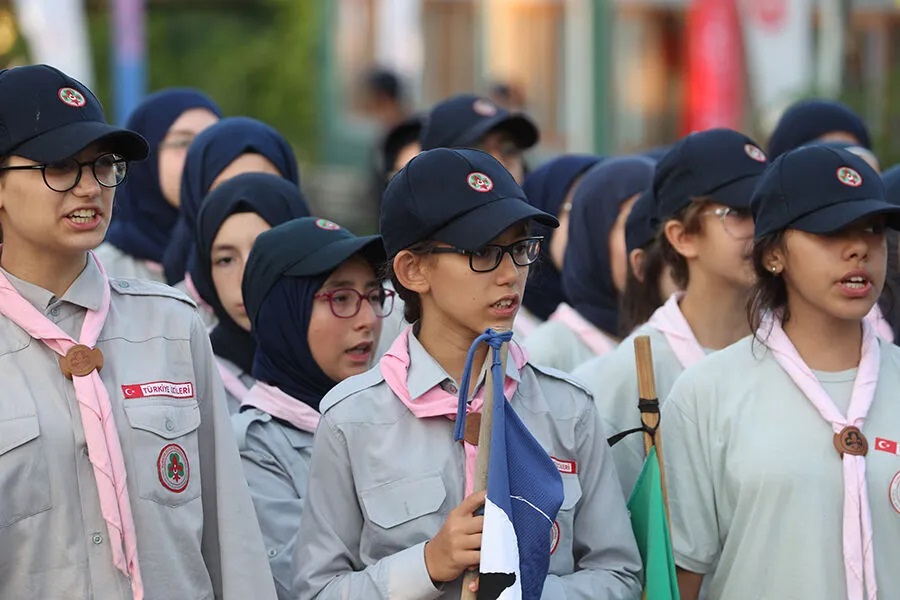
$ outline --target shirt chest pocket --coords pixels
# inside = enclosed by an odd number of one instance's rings
[[[0,491],[0,528],[9,526],[21,520],[49,510],[51,506],[50,481],[48,468],[40,437],[39,423],[36,414],[12,419],[0,420]]]
[[[446,490],[440,473],[423,477],[408,478],[387,483],[365,491],[359,494],[368,520],[362,542],[375,550],[379,556],[386,556],[402,550],[431,537],[439,530],[444,518],[440,510],[446,498]]]
[[[129,470],[129,476],[136,479],[140,497],[165,505],[178,506],[198,497],[202,489],[200,478],[199,449],[197,430],[201,421],[198,403],[194,400],[152,400],[127,400],[124,409],[131,428],[130,434],[131,440],[130,449],[132,466]]]
[[[574,556],[573,552],[574,538],[574,520],[577,506],[582,497],[582,489],[577,474],[561,474],[564,490],[564,499],[556,520],[551,529],[551,570],[556,573],[569,573],[574,569]]]

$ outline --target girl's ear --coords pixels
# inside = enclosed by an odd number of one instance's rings
[[[631,271],[639,283],[644,283],[645,276],[644,272],[645,252],[643,249],[639,248],[632,250],[628,257],[629,267]]]
[[[664,225],[664,233],[670,245],[681,255],[687,259],[697,258],[699,254],[696,242],[696,235],[687,232],[684,223],[675,219],[671,219]]]
[[[785,267],[785,253],[782,247],[773,247],[765,252],[762,259],[762,264],[765,270],[775,275],[780,275]]]
[[[407,250],[403,250],[396,255],[393,260],[393,271],[399,283],[405,288],[420,295],[430,291],[430,281],[428,277],[429,271],[427,263],[430,256],[427,255],[415,254]]]

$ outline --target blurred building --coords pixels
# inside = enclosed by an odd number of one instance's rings
[[[866,113],[876,132],[883,124],[885,103],[890,101],[891,76],[900,66],[900,10],[895,0],[853,0],[825,0],[454,0],[335,0],[329,16],[332,25],[330,103],[333,108],[331,157],[339,161],[354,126],[353,78],[374,63],[395,69],[409,82],[416,105],[422,108],[461,90],[488,93],[496,82],[509,83],[524,94],[525,109],[540,123],[543,152],[578,151],[629,151],[666,144],[690,129],[714,125],[738,126],[763,140],[782,107],[797,98],[819,92],[846,96]]]

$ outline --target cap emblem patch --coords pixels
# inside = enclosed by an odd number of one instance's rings
[[[497,107],[489,101],[482,99],[478,99],[473,104],[473,111],[479,115],[486,117],[490,117],[497,114]]]
[[[58,98],[64,103],[70,106],[78,108],[85,106],[86,101],[82,93],[70,87],[64,87],[58,90]]]
[[[844,184],[851,187],[857,187],[862,186],[863,180],[860,174],[855,170],[849,167],[842,167],[838,169],[836,174],[839,181]]]
[[[478,172],[473,172],[468,175],[467,182],[472,189],[478,192],[488,192],[493,189],[494,185],[491,179],[485,174]]]
[[[325,219],[317,219],[315,225],[319,228],[328,231],[334,231],[339,230],[342,228],[335,223],[329,220]]]
[[[749,143],[744,145],[744,150],[748,157],[758,162],[764,163],[768,160],[765,154],[761,149],[754,145]]]

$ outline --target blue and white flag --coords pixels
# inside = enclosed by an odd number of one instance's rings
[[[564,497],[561,476],[551,458],[518,417],[504,395],[503,386],[505,375],[502,371],[500,346],[511,339],[513,333],[497,333],[490,329],[477,339],[470,350],[460,389],[460,402],[456,428],[456,440],[463,439],[467,394],[475,348],[486,341],[492,349],[493,409],[492,413],[491,448],[487,482],[487,498],[484,510],[478,599],[483,600],[539,600],[549,568],[551,548],[551,530]]]

